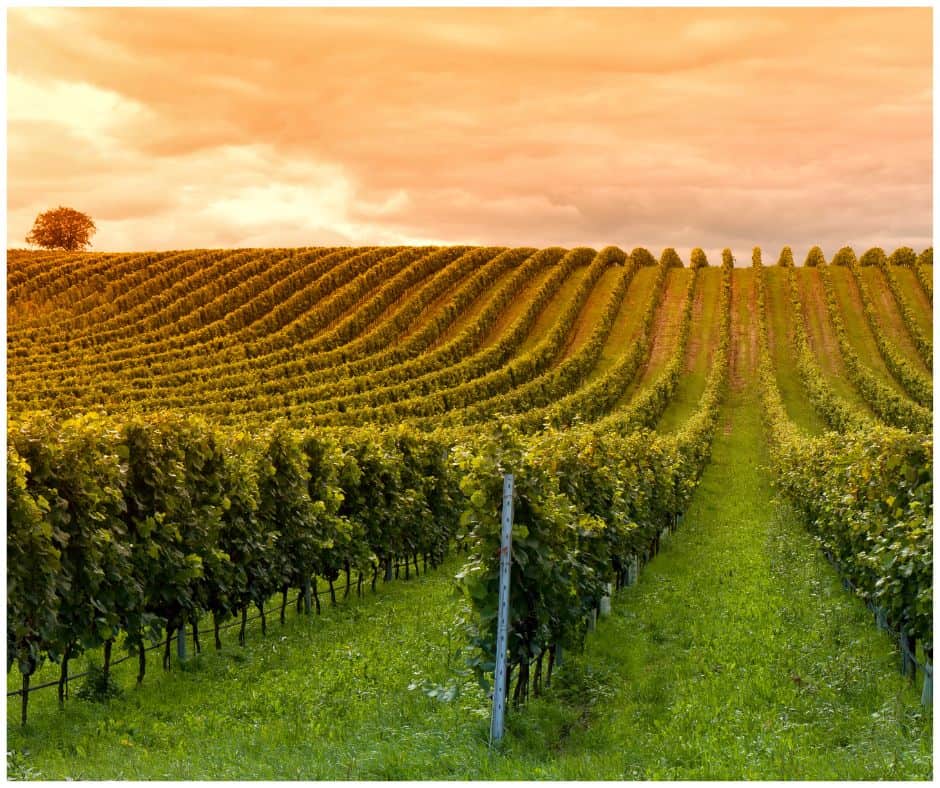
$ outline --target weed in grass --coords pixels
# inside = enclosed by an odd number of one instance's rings
[[[85,672],[87,673],[75,694],[78,699],[93,702],[102,703],[122,695],[123,691],[114,678],[112,673],[104,671],[103,667],[95,663],[88,663]]]

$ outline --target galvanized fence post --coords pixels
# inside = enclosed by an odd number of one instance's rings
[[[611,615],[611,597],[613,592],[612,583],[605,583],[605,595],[601,597],[599,611],[600,616],[605,618]]]
[[[513,498],[514,478],[512,474],[504,474],[502,510],[499,581],[499,595],[497,629],[495,675],[490,735],[491,742],[500,742],[504,732],[504,719],[507,690],[507,677],[510,575],[511,561],[511,536],[513,520]]]
[[[177,656],[180,661],[185,661],[187,656],[186,641],[186,628],[185,623],[178,628],[177,649]]]

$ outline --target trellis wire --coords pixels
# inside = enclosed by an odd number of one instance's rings
[[[43,689],[58,686],[60,681],[56,679],[45,683],[28,687],[27,694]],[[140,651],[136,651],[111,661],[110,665],[113,667],[138,656]],[[77,674],[67,674],[65,681],[66,688],[70,682],[89,676],[92,671],[85,671]],[[241,625],[241,619],[236,616],[232,620],[220,625],[219,632]],[[343,591],[344,593],[350,590],[354,584],[351,577],[344,585],[334,586],[334,592]],[[165,647],[165,639],[144,649],[145,653]],[[263,612],[265,616],[278,613],[280,609],[280,604],[276,604]],[[261,613],[257,612],[245,619],[245,624],[254,621],[261,619]],[[22,696],[23,688],[6,692],[7,697]],[[405,567],[405,563],[397,563],[393,565],[396,569]],[[300,592],[294,602],[301,598],[303,592]]]

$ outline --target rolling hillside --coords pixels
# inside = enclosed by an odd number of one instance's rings
[[[126,685],[153,682],[185,705],[174,677],[151,677],[147,654],[155,643],[169,669],[172,640],[200,630],[233,623],[247,649],[261,637],[248,615],[257,609],[265,633],[296,608],[341,622],[345,610],[378,639],[370,593],[413,607],[409,591],[382,590],[397,577],[427,589],[429,618],[408,619],[411,636],[437,638],[441,620],[463,620],[457,642],[431,648],[436,660],[463,643],[465,701],[429,710],[415,705],[388,734],[423,770],[411,773],[341,737],[325,743],[316,775],[342,780],[331,759],[353,763],[344,776],[457,779],[531,776],[527,736],[553,751],[546,776],[567,779],[923,777],[930,768],[928,719],[897,732],[921,693],[889,667],[896,657],[919,681],[932,655],[932,255],[842,250],[824,266],[764,265],[759,248],[746,268],[693,253],[694,267],[667,248],[658,259],[645,250],[449,246],[203,250],[124,254],[8,251],[8,668],[10,741],[44,776],[149,777],[220,776],[177,757],[167,770],[159,762],[183,734],[154,734],[136,750],[120,745],[121,729],[89,745],[97,712],[79,711],[74,730],[55,719],[56,689],[28,693],[31,682],[57,684],[62,702],[71,659],[111,665],[111,651],[133,658],[113,670]],[[492,674],[500,503],[503,473],[516,475],[510,676],[517,705],[534,700],[530,729],[523,709],[512,714],[506,761],[481,760],[478,727],[487,702],[472,680]],[[751,745],[768,704],[792,703],[806,726],[762,754],[730,745],[736,721],[722,718],[734,688],[711,674],[738,664]],[[556,698],[578,721],[569,737],[552,728],[548,682],[563,653],[578,652],[572,665],[604,664],[611,691],[591,701]],[[201,704],[223,709],[234,678],[221,676],[205,642],[195,663]],[[418,747],[404,730],[429,731],[446,717],[447,725],[478,732],[452,741],[460,756]],[[824,665],[827,648],[845,649],[868,666],[837,692]],[[244,765],[235,748],[220,754],[228,777],[287,779],[291,774],[259,755],[257,770]],[[399,698],[401,664],[375,656],[376,685]],[[818,751],[806,743],[830,734],[832,716],[843,719],[844,754]],[[218,737],[232,721],[221,712],[194,751],[211,760]],[[613,619],[590,629],[609,587],[615,591]],[[632,742],[635,771],[611,755],[620,739]],[[712,630],[723,620],[740,653],[733,658]],[[285,731],[271,734],[298,762],[306,757]],[[64,758],[53,750],[60,739],[95,755]],[[363,731],[376,731],[364,703],[351,699]],[[459,603],[448,597],[441,575],[458,576]],[[669,744],[652,744],[665,719],[674,730]],[[631,718],[643,692],[663,694]],[[400,654],[421,663],[414,643],[400,643]],[[715,757],[714,768],[690,768],[688,759]],[[590,750],[592,725],[610,751]],[[335,633],[307,646],[329,652]],[[443,683],[454,677],[439,667],[425,668]],[[111,705],[130,720],[127,697]],[[792,699],[793,685],[819,690]],[[650,659],[643,671],[623,653]],[[742,643],[758,630],[754,654]],[[751,593],[764,600],[734,607]]]

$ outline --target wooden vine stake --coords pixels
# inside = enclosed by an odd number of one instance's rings
[[[505,474],[504,478],[502,508],[498,609],[495,675],[490,735],[491,743],[501,741],[504,731],[504,719],[507,691],[507,676],[510,574],[511,562],[511,536],[513,520],[513,498],[514,478],[512,474]]]

